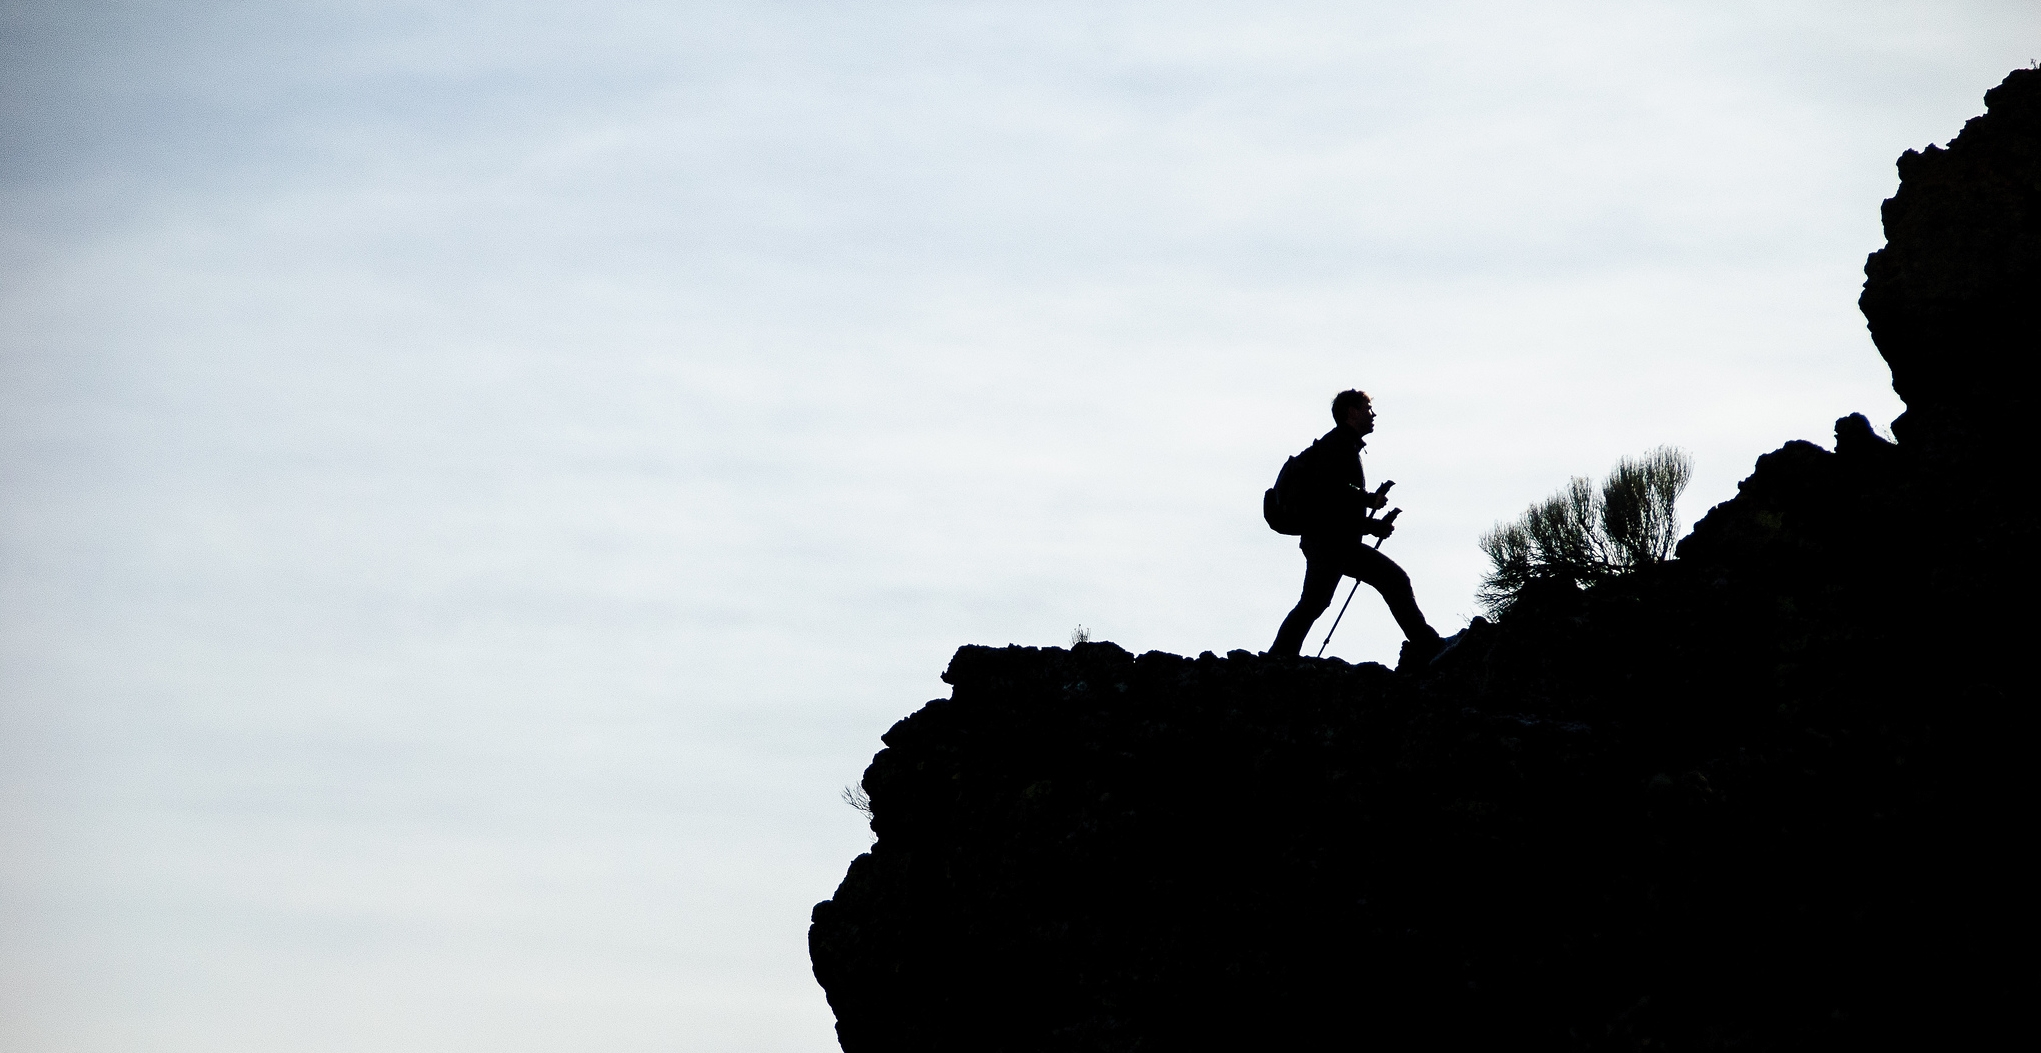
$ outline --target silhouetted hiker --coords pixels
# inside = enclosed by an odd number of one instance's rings
[[[1337,425],[1295,458],[1279,484],[1281,502],[1297,516],[1307,568],[1299,602],[1284,620],[1269,655],[1297,656],[1313,623],[1330,604],[1342,576],[1352,576],[1380,591],[1420,662],[1439,650],[1441,640],[1418,608],[1407,574],[1393,560],[1363,543],[1365,536],[1389,537],[1394,525],[1368,514],[1386,504],[1388,498],[1367,492],[1359,455],[1376,419],[1367,393],[1349,389],[1335,396],[1331,410]]]

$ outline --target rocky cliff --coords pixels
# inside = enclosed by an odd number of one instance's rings
[[[1112,645],[959,650],[944,677],[954,690],[894,726],[864,777],[878,840],[814,914],[810,948],[845,1050],[1165,1050],[1224,1047],[1697,1049],[1960,1048],[2005,1019],[2032,987],[2022,849],[2033,606],[2011,590],[2035,539],[2023,507],[2035,474],[2022,437],[2030,395],[2013,379],[2041,333],[2041,71],[2018,71],[1986,96],[1989,109],[1947,147],[1901,158],[1902,188],[1884,209],[1889,245],[1870,259],[1862,306],[1909,410],[1886,443],[1860,415],[1838,421],[1833,449],[1797,441],[1761,458],[1734,498],[1710,511],[1670,563],[1585,592],[1561,586],[1528,595],[1495,624],[1476,622],[1438,662],[1399,671],[1329,660],[1130,654]]]

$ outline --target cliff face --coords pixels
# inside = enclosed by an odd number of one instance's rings
[[[865,777],[878,841],[815,912],[810,949],[846,1050],[1162,1050],[1272,1044],[1428,1048],[1754,1049],[1948,1047],[1992,1025],[2030,985],[2032,967],[2001,962],[2032,930],[2014,876],[2024,817],[2031,604],[2007,593],[2008,566],[2034,550],[2024,502],[2035,476],[2012,426],[2027,397],[2008,382],[2037,330],[2035,199],[2041,182],[2041,73],[2018,71],[1987,97],[1991,108],[1945,150],[1901,159],[1902,189],[1885,208],[1890,245],[1871,258],[1863,307],[1909,408],[1895,446],[1855,415],[1838,422],[1834,450],[1796,441],[1762,458],[1735,498],[1708,513],[1671,563],[1594,590],[1529,594],[1498,624],[1479,623],[1431,666],[1398,672],[1328,660],[1129,654],[1116,647],[960,649],[944,678],[955,690],[894,726]]]
[[[1901,442],[1932,452],[1946,443],[1957,456],[2016,437],[2030,419],[2036,403],[2030,386],[2015,380],[2033,365],[2041,335],[2035,332],[2036,299],[2041,299],[2041,95],[2041,70],[2018,70],[1985,96],[1989,112],[1970,121],[1946,149],[1908,150],[1898,161],[1902,187],[1882,208],[1888,247],[1870,256],[1861,307],[1908,410],[1894,425]]]

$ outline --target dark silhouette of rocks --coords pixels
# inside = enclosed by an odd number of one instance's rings
[[[1860,306],[1908,410],[1893,426],[1899,441],[1931,453],[1947,443],[1952,456],[1972,455],[2017,436],[2031,420],[2035,401],[2031,386],[2016,380],[2041,340],[2034,327],[2041,283],[2041,129],[2041,70],[2017,70],[1985,96],[1989,112],[1970,121],[1946,149],[1907,150],[1898,161],[1901,189],[1882,208],[1887,247],[1869,257]]]
[[[2036,341],[2036,195],[2041,192],[2041,72],[2015,71],[1947,150],[1907,155],[1861,302],[1908,409],[1888,443],[1858,414],[1838,420],[1833,450],[1797,440],[1761,458],[1734,498],[1712,509],[1669,561],[1583,591],[1561,582],[1527,590],[1497,623],[1478,622],[1435,662],[1398,671],[1331,660],[1130,654],[1107,642],[1058,649],[962,647],[943,676],[954,690],[894,726],[864,777],[878,840],[814,914],[810,952],[847,1051],[1268,1048],[1737,1050],[1979,1047],[2023,1008],[2033,981],[2025,872],[2032,612],[2015,569],[2034,552],[2024,388],[2012,380]]]

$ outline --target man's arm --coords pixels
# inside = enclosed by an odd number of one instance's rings
[[[1363,507],[1370,510],[1379,509],[1387,504],[1386,494],[1395,484],[1393,480],[1388,480],[1371,493],[1359,487],[1352,487],[1355,492],[1355,497]],[[1375,536],[1386,538],[1393,532],[1393,515],[1379,519],[1365,513],[1359,524],[1360,537]]]
[[[1395,484],[1390,480],[1372,493],[1353,483],[1341,483],[1336,490],[1338,510],[1351,518],[1358,519],[1367,517],[1372,511],[1380,509],[1387,504],[1386,491]]]

